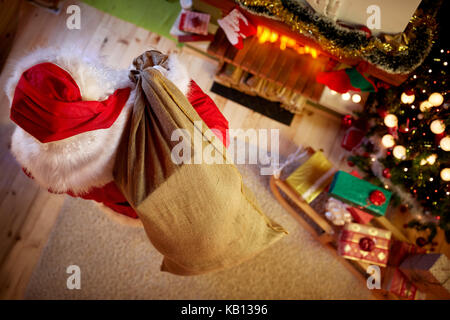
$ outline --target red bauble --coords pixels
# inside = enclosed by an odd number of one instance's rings
[[[371,31],[368,27],[364,26],[360,26],[362,27],[358,28],[366,33],[366,39],[368,39],[372,36],[372,32]]]
[[[344,115],[346,116],[342,117],[341,123],[343,128],[347,129],[351,127],[353,125],[354,119],[351,115]]]
[[[420,247],[426,246],[425,245],[429,242],[423,237],[418,237],[416,240],[416,244]]]
[[[386,200],[384,193],[378,190],[375,190],[370,193],[369,198],[370,202],[377,206],[380,206],[384,204]]]
[[[380,80],[380,81],[377,82],[377,88],[389,89],[391,86],[385,82],[384,82]]]
[[[405,90],[405,94],[409,96],[413,95],[415,93],[414,89],[410,88],[410,89]]]
[[[380,117],[380,118],[384,119],[388,113],[386,109],[382,107],[383,108],[379,108],[378,107],[377,112]]]
[[[369,252],[373,250],[375,246],[375,242],[370,238],[368,237],[364,237],[360,239],[359,244],[360,249],[364,251]]]
[[[353,162],[349,160],[347,163],[350,167],[353,167],[355,165],[354,162]]]
[[[408,133],[409,131],[409,130],[408,126],[404,125],[401,125],[398,129],[399,132],[404,133]]]
[[[387,178],[388,179],[392,178],[391,177],[390,169],[389,168],[385,168],[382,172],[383,177]]]

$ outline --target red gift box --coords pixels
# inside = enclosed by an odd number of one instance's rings
[[[450,299],[450,260],[445,254],[416,254],[408,256],[399,267],[402,273],[422,291],[431,293],[442,299]]]
[[[214,36],[213,34],[203,35],[191,34],[187,34],[189,35],[178,35],[177,38],[179,42],[191,42],[208,41],[212,41],[214,40]]]
[[[417,247],[416,245],[409,243],[397,240],[394,239],[391,244],[389,260],[388,261],[388,265],[397,267],[410,255],[417,254],[426,253],[426,249]]]
[[[346,210],[350,212],[353,218],[357,223],[364,224],[368,224],[374,217],[374,216],[361,210],[357,208],[351,207],[347,208],[348,209]]]
[[[351,213],[351,214],[355,222],[362,224],[368,224],[374,217],[374,216],[359,209],[354,207],[350,207],[346,209]],[[350,172],[350,174],[356,177],[361,179],[361,177],[359,173],[355,170],[354,170]]]
[[[407,278],[398,268],[389,267],[385,269],[383,281],[383,289],[384,289],[402,298],[410,300],[421,300],[425,299],[425,293],[419,291],[417,287],[407,279]]]
[[[391,235],[390,231],[355,223],[348,223],[343,229],[340,235],[339,240],[338,251],[340,255],[348,259],[361,261],[381,266],[386,266],[389,254],[389,247]]]
[[[203,35],[208,35],[208,27],[210,19],[210,15],[205,13],[201,13],[192,11],[186,11],[181,14],[180,19],[179,30]]]

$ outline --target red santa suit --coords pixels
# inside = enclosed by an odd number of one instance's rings
[[[25,173],[51,192],[68,194],[72,196],[96,201],[116,212],[134,219],[139,218],[114,182],[112,172],[118,145],[129,118],[134,101],[134,90],[132,82],[128,80],[128,70],[116,70],[104,66],[101,62],[71,50],[46,49],[37,51],[19,61],[6,89],[11,101],[11,118],[17,125],[12,137],[11,151],[22,166]],[[160,66],[156,67],[183,92],[208,127],[227,145],[227,135],[228,123],[215,104],[188,75],[187,71],[179,62],[176,56],[169,56],[167,70]]]

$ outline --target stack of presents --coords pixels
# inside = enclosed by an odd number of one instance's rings
[[[332,165],[320,151],[315,153],[285,180],[307,203],[311,203],[319,194],[326,190],[330,196],[327,202],[325,215],[336,227],[339,231],[338,241],[338,251],[341,256],[347,259],[356,260],[383,267],[382,276],[382,289],[392,293],[403,299],[424,299],[427,293],[446,299],[450,298],[450,261],[445,254],[426,253],[424,249],[409,243],[392,238],[391,231],[374,227],[370,222],[375,217],[385,216],[392,192],[374,185],[360,178],[356,172],[349,173],[334,170]]]

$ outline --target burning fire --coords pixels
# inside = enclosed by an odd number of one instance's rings
[[[306,45],[305,46],[297,44],[297,41],[289,37],[282,35],[280,35],[274,31],[262,26],[257,26],[257,35],[259,43],[263,43],[267,42],[274,43],[279,40],[280,44],[280,50],[284,50],[288,47],[293,49],[300,54],[310,54],[313,58],[317,58],[318,54],[319,54],[317,50]]]

